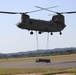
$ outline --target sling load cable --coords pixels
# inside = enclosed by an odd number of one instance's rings
[[[46,48],[49,49],[49,31],[47,34],[47,44]]]
[[[39,45],[38,38],[37,32],[36,30],[36,35],[37,47],[37,51],[39,49]]]

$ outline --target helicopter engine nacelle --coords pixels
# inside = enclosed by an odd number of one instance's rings
[[[62,30],[66,27],[65,23],[65,20],[63,15],[58,13],[58,14],[53,16],[52,18],[52,22],[60,28],[57,28]]]
[[[64,20],[64,16],[60,14],[56,15],[54,15],[52,19],[52,20],[54,23],[58,23],[65,24]]]

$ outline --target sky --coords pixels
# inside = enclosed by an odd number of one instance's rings
[[[33,35],[30,35],[30,31],[24,30],[19,29],[16,25],[20,20],[21,16],[20,14],[13,14],[15,15],[9,14],[1,14],[0,12],[0,53],[9,53],[25,51],[30,51],[40,49],[48,49],[61,48],[76,47],[76,14],[64,14],[65,18],[65,20],[66,28],[62,31],[62,35],[58,35],[60,34],[57,32],[52,34],[54,35],[50,36],[52,35],[49,35],[48,48],[47,45],[47,39],[48,34],[46,33],[41,34],[39,35],[38,33],[38,45],[37,42],[36,34],[35,30]],[[0,3],[0,11],[4,11],[19,12],[26,12],[34,10],[35,10],[39,9],[34,6],[37,6],[44,7],[44,8],[56,6],[60,6],[55,8],[49,9],[57,12],[75,11],[76,11],[76,0],[1,0]],[[53,15],[55,15],[55,13],[51,12],[50,12],[44,10],[42,11],[33,13],[29,13],[30,18],[46,20],[48,21],[51,20]],[[49,16],[47,15],[52,14]]]

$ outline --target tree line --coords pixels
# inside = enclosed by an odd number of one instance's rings
[[[2,54],[0,55],[0,59],[4,59],[13,58],[22,58],[31,57],[35,57],[48,56],[52,56],[59,55],[63,55],[76,54],[76,49],[74,50],[64,50],[60,51],[62,50],[58,51],[53,51],[41,53],[35,53],[23,54],[9,54],[11,55],[7,54]]]

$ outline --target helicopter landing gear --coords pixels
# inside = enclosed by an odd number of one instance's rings
[[[40,31],[37,33],[41,34],[43,32]]]
[[[60,32],[60,35],[62,35],[62,32]]]
[[[53,33],[51,31],[51,35],[53,35]]]
[[[33,33],[31,30],[30,34],[32,35]]]

